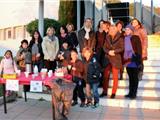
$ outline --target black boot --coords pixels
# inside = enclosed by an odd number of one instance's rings
[[[115,97],[115,94],[113,94],[109,97],[112,99],[116,98]]]

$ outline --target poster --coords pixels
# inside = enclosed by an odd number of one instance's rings
[[[13,80],[7,79],[6,82],[6,90],[17,91],[19,91],[19,81],[17,80]]]
[[[30,91],[33,92],[42,92],[42,81],[31,81],[30,84]]]

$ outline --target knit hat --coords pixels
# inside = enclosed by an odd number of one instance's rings
[[[129,24],[124,28],[128,28],[133,31],[134,31],[134,27],[130,24]]]

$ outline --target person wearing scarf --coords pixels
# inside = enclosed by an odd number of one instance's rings
[[[53,27],[49,27],[47,30],[47,37],[46,35],[43,39],[42,45],[42,49],[44,54],[44,63],[45,67],[49,70],[53,70],[54,73],[56,66],[56,61],[55,59],[59,49],[59,43],[58,39],[55,35],[55,29]]]
[[[95,33],[92,29],[92,22],[91,18],[86,18],[84,22],[84,27],[79,31],[78,32],[78,40],[80,48],[80,52],[82,52],[83,48],[90,48],[92,50],[96,49],[95,48],[96,41],[95,38]]]

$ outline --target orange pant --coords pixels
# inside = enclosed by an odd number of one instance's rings
[[[108,92],[109,82],[110,75],[110,71],[112,70],[113,78],[113,83],[112,94],[116,94],[116,93],[118,86],[118,75],[119,69],[112,66],[111,65],[110,63],[105,69],[104,72],[104,77],[103,88],[103,92],[106,93]]]

